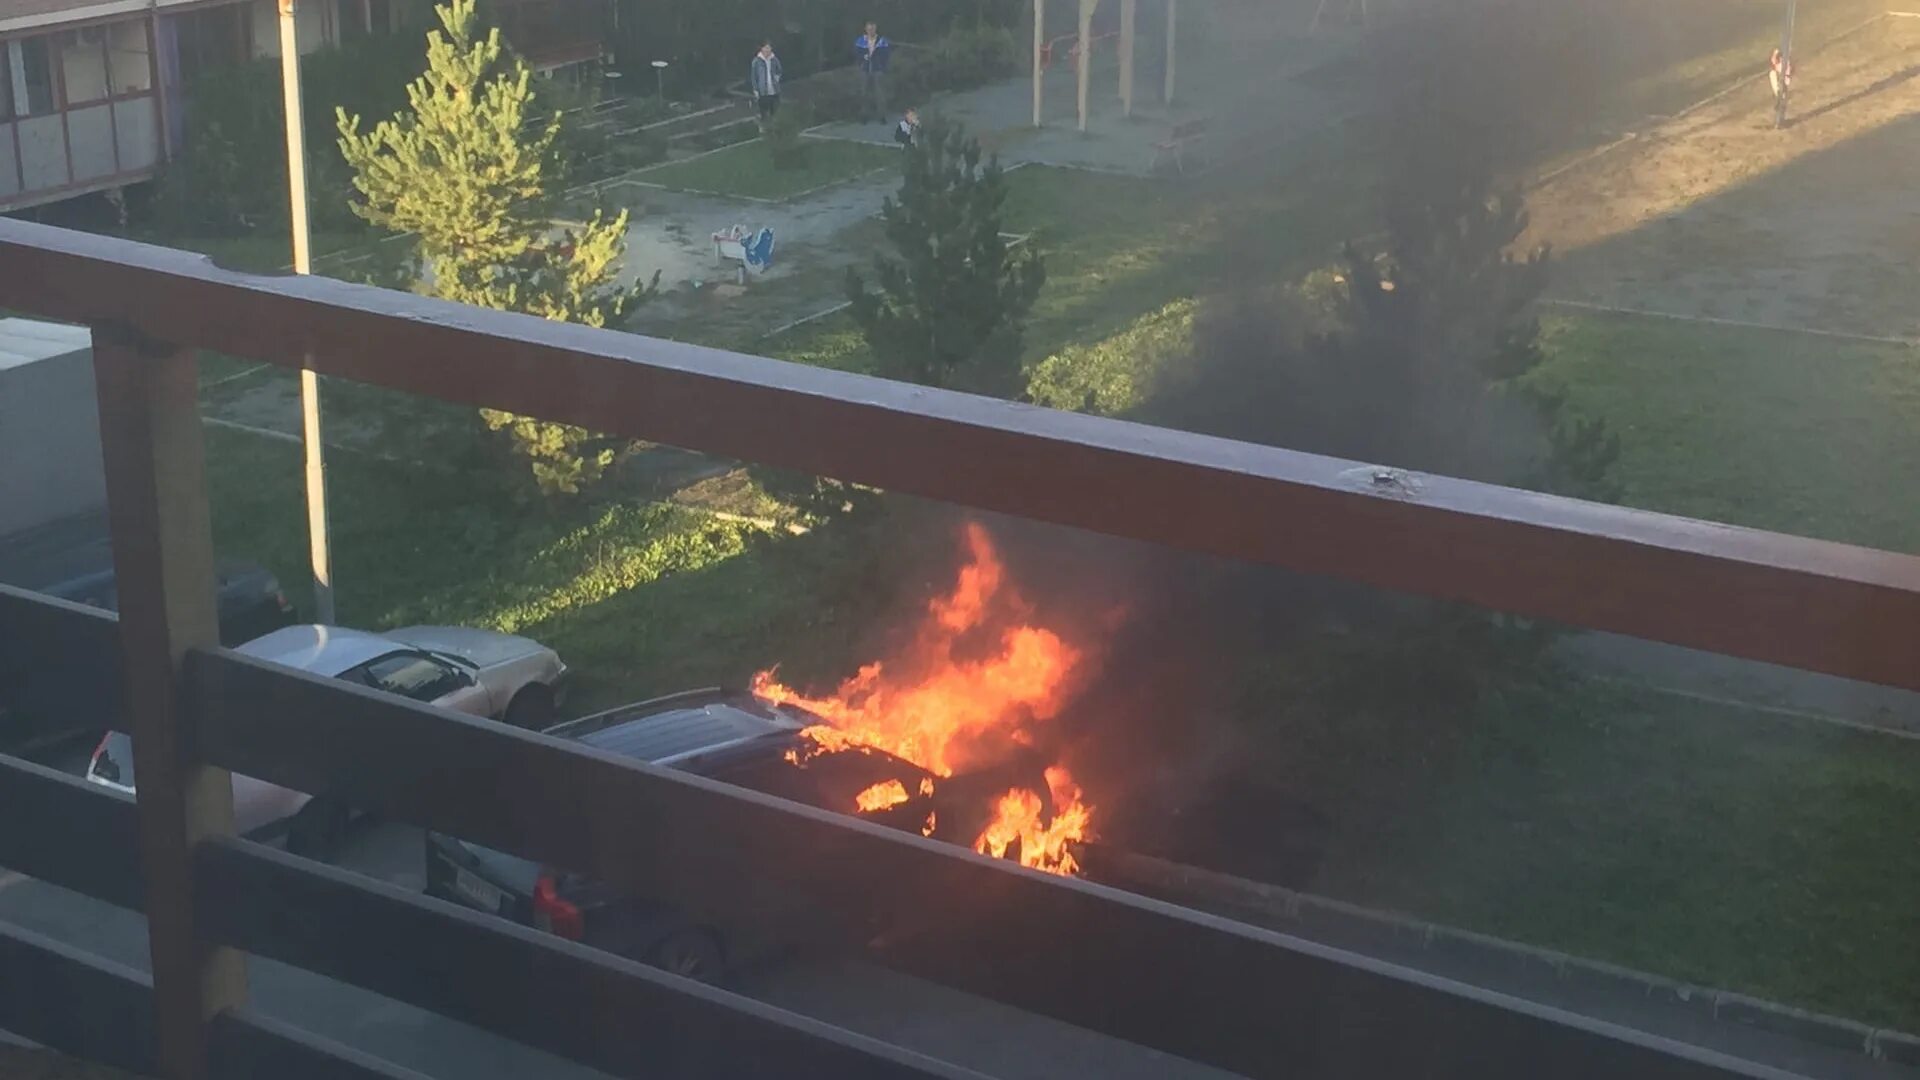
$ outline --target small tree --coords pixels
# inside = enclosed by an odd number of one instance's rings
[[[579,232],[556,230],[551,223],[560,166],[555,149],[563,121],[558,114],[531,124],[533,93],[526,64],[506,57],[497,29],[477,38],[475,0],[452,0],[436,9],[443,29],[427,35],[427,69],[407,90],[409,107],[363,134],[359,117],[337,111],[341,148],[363,200],[353,210],[372,224],[413,237],[423,275],[416,288],[444,299],[601,327],[651,290],[618,287],[615,283],[625,244],[626,212],[608,219],[597,210]],[[483,409],[489,428],[509,431],[543,491],[574,492],[599,477],[614,458],[613,444],[576,427]]]
[[[1043,258],[1030,249],[1014,253],[1001,233],[1001,216],[1007,186],[996,159],[982,166],[980,144],[958,127],[932,119],[906,154],[902,187],[883,206],[886,235],[897,258],[876,260],[877,291],[870,291],[859,272],[849,270],[848,289],[852,314],[884,372],[912,382],[1007,396],[1019,388],[1023,327],[1045,279]]]

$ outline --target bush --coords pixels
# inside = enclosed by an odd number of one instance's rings
[[[1192,355],[1195,301],[1185,298],[1148,314],[1121,332],[1097,343],[1073,345],[1035,365],[1029,376],[1027,399],[1033,403],[1053,408],[1110,416],[1130,413],[1151,397],[1167,366]]]
[[[764,135],[772,163],[776,169],[787,170],[803,167],[807,159],[809,147],[802,133],[814,123],[811,109],[804,104],[796,103],[780,110],[766,126]]]

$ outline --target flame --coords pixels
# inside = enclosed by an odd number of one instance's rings
[[[866,813],[883,810],[907,801],[909,796],[903,783],[899,779],[877,782],[856,795],[856,805],[859,812]]]
[[[864,746],[883,750],[942,777],[1004,760],[1010,747],[1036,745],[1036,731],[1059,714],[1072,697],[1085,654],[1052,630],[1031,624],[1032,608],[1015,589],[985,527],[970,522],[964,532],[968,557],[949,592],[933,598],[913,640],[899,656],[866,664],[827,697],[808,697],[776,681],[774,669],[757,674],[752,690],[770,702],[801,707],[826,721],[803,730],[809,746],[786,757],[799,766],[813,757]],[[1047,821],[1041,792],[1014,788],[996,802],[992,822],[976,841],[975,849],[1004,858],[1017,842],[1021,864],[1068,875],[1079,870],[1066,844],[1089,837],[1090,812],[1065,768],[1045,770],[1053,806]],[[904,801],[905,788],[896,781],[878,784],[856,797],[862,811]],[[932,781],[922,782],[921,795],[932,795]],[[897,787],[902,798],[880,804]],[[931,814],[923,834],[932,834]]]
[[[1017,857],[1023,866],[1064,875],[1079,875],[1080,866],[1067,845],[1088,838],[1092,810],[1083,802],[1081,789],[1064,767],[1055,766],[1044,770],[1055,810],[1049,823],[1043,825],[1040,818],[1041,802],[1039,795],[1028,788],[1011,789],[997,801],[995,816],[975,842],[975,851],[998,858],[1007,858],[1010,847],[1018,843]]]

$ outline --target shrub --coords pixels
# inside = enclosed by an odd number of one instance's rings
[[[1194,300],[1182,299],[1146,315],[1121,332],[1096,343],[1073,345],[1035,365],[1029,376],[1027,400],[1045,407],[1111,416],[1132,412],[1150,397],[1167,366],[1193,354]]]
[[[803,103],[796,103],[779,111],[766,126],[765,137],[771,161],[776,169],[787,170],[803,167],[807,159],[809,147],[802,133],[814,123],[811,109]]]

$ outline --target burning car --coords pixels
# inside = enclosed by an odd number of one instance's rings
[[[866,746],[822,755],[808,731],[822,724],[820,717],[740,691],[701,690],[624,706],[556,726],[546,733],[607,752],[680,770],[937,839],[978,836],[993,802],[987,792],[1027,779],[1008,769],[949,781],[892,754]],[[722,928],[650,898],[622,895],[595,881],[449,836],[428,833],[425,843],[427,893],[701,980],[716,980],[730,963],[771,943],[747,939],[753,928]]]
[[[807,695],[779,682],[772,670],[760,672],[749,692],[704,691],[644,702],[561,725],[548,733],[641,761],[663,765],[950,842],[1036,870],[1067,875],[1081,872],[1074,846],[1092,838],[1093,810],[1058,752],[1063,741],[1052,724],[1084,682],[1089,652],[1035,621],[1033,609],[1013,586],[986,530],[975,523],[964,530],[965,560],[951,589],[930,599],[907,641],[888,659],[868,663],[829,694]],[[713,979],[741,950],[693,913],[674,911],[650,900],[615,895],[596,883],[452,838],[427,837],[429,892],[695,977]]]

